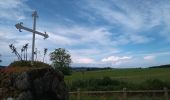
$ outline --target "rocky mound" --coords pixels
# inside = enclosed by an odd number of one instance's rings
[[[41,68],[35,69],[37,68],[32,69],[28,69],[20,72],[16,72],[14,73],[13,69],[8,68],[6,69],[1,69],[0,72],[0,100],[8,99],[13,100],[68,100],[68,90],[64,81],[64,77],[62,73],[60,72],[58,72],[51,68]]]

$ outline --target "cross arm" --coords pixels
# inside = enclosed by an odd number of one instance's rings
[[[18,30],[19,28],[20,33],[22,28],[23,29],[27,31],[35,33],[39,35],[44,36],[44,40],[45,39],[49,37],[47,33],[46,35],[46,31],[45,33],[40,33],[42,32],[35,31],[29,28],[25,27],[21,24],[24,24],[22,22],[15,25],[15,26]]]

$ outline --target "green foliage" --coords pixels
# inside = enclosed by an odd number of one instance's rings
[[[31,61],[15,61],[13,62],[8,66],[13,67],[37,67],[35,68],[40,67],[50,67],[50,65],[39,61],[34,61],[32,66]]]
[[[54,66],[55,70],[59,70],[60,71],[65,75],[71,75],[71,68],[69,67],[61,67],[55,66],[55,68]]]
[[[51,52],[50,55],[50,59],[52,62],[55,69],[62,71],[64,75],[70,75],[71,73],[70,65],[71,61],[71,56],[68,51],[63,48],[57,48],[59,49],[55,49],[55,51]]]

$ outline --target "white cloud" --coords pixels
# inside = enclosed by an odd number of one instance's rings
[[[152,55],[148,56],[145,56],[144,59],[147,60],[151,60],[155,59],[155,56],[150,56]]]
[[[93,47],[94,46],[103,46],[108,47],[112,45],[115,45],[113,44],[112,43],[111,37],[110,37],[112,33],[110,31],[109,33],[109,28],[105,27],[95,27],[83,26],[77,25],[73,25],[71,26],[58,26],[51,28],[53,29],[49,29],[47,30],[51,30],[53,31],[49,32],[51,36],[51,37],[48,38],[52,40],[52,41],[58,43],[56,42],[63,44],[75,46],[78,45],[76,46],[80,45],[84,45],[88,47],[89,46]]]
[[[160,17],[156,17],[156,22],[154,18],[151,18],[156,16],[158,12],[153,12],[158,9],[153,8],[157,5],[155,5],[151,10],[151,14],[144,10],[141,10],[145,8],[138,8],[138,6],[131,6],[130,1],[125,3],[123,2],[125,1],[117,1],[115,0],[106,2],[106,1],[99,0],[95,0],[91,1],[92,0],[87,0],[87,3],[86,1],[88,7],[86,7],[82,6],[83,10],[82,11],[86,10],[86,11],[90,13],[93,12],[92,15],[95,16],[101,16],[98,20],[105,19],[106,22],[111,23],[112,27],[119,26],[120,30],[122,30],[124,31],[120,33],[122,34],[117,35],[115,40],[112,41],[113,44],[127,44],[132,42],[133,43],[138,44],[143,43],[147,43],[155,39],[152,38],[147,36],[147,34],[142,34],[138,33],[144,30],[147,30],[155,26],[160,24]],[[140,5],[142,5],[141,3]],[[144,3],[143,5],[145,5]],[[94,19],[96,20],[98,19]],[[147,6],[148,8],[148,5]]]
[[[130,56],[125,56],[121,57],[117,56],[111,56],[109,57],[104,58],[100,61],[105,62],[118,63],[123,62],[121,61],[125,61],[131,59],[133,58]]]
[[[86,56],[95,56],[101,54],[101,50],[100,50],[96,48],[86,48],[82,49],[70,49],[70,53],[73,55]]]
[[[162,33],[154,34],[159,36],[160,34],[169,41],[170,41],[170,34],[169,36],[170,28],[170,21],[169,23],[170,17],[169,13],[170,11],[170,2],[167,0],[159,1],[161,0],[152,1],[154,0],[125,0],[127,1],[121,0],[110,0],[106,1],[100,0],[86,0],[86,6],[81,5],[82,11],[83,12],[85,11],[90,13],[91,15],[89,16],[101,16],[99,17],[95,17],[95,20],[100,20],[104,19],[104,20],[112,25],[112,27],[119,26],[120,29],[124,31],[120,36],[121,36],[121,38],[116,41],[113,43],[122,42],[122,44],[132,43],[130,42],[137,43],[147,43],[154,40],[155,37],[148,37],[153,35],[150,35],[154,33],[150,32],[147,32],[148,30],[153,30],[151,29],[157,26],[162,25],[164,26],[164,31],[160,32]],[[126,33],[127,35],[131,34],[133,36],[126,36]],[[146,32],[144,35],[142,32]],[[122,35],[125,35],[122,39]],[[94,20],[90,20],[93,21],[95,21]]]
[[[73,57],[73,63],[76,64],[91,64],[95,63],[95,60],[91,58],[86,57],[74,56]]]
[[[141,28],[143,24],[141,17],[137,11],[129,12],[129,10],[134,10],[129,7],[125,7],[121,2],[121,5],[120,3],[119,5],[120,1],[114,2],[107,2],[100,0],[88,0],[86,6],[89,6],[87,7],[82,8],[85,9],[89,11],[90,12],[92,12],[97,15],[94,16],[98,16],[98,15],[102,17],[108,22],[112,24],[124,25],[123,26],[124,28],[128,28],[136,30],[137,29]],[[118,9],[115,8],[117,7]],[[122,7],[123,5],[124,7]]]
[[[12,20],[16,20],[16,19],[18,20],[25,19],[25,16],[24,15],[25,11],[32,11],[31,8],[28,7],[25,2],[28,0],[4,0],[6,1],[1,0],[0,3],[0,18]]]
[[[134,43],[145,43],[149,42],[153,40],[153,38],[150,38],[145,36],[132,34],[132,35],[129,36],[131,42],[132,41]]]
[[[49,38],[48,37],[47,41],[52,42],[59,45],[71,45],[76,43],[77,41],[71,38],[70,38],[60,35],[48,32]]]
[[[86,7],[88,10],[93,10],[93,12],[100,15],[109,22],[120,25],[125,28],[129,30],[145,30],[153,27],[160,24],[162,19],[163,13],[162,11],[167,10],[169,10],[169,4],[170,2],[162,1],[158,1],[158,3],[154,2],[156,1],[148,0],[144,0],[140,1],[136,0],[125,0],[127,1],[121,0],[112,0],[105,2],[107,1],[97,0],[92,0],[94,1],[89,0],[87,3],[90,9],[89,9]],[[167,17],[167,13],[166,11],[166,15]]]

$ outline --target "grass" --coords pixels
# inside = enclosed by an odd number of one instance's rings
[[[151,79],[159,79],[163,81],[170,81],[170,68],[142,68],[144,69],[138,68],[132,68],[130,69],[115,69],[107,70],[93,71],[77,72],[73,72],[71,76],[65,76],[65,81],[67,82],[65,83],[70,82],[74,80],[81,79],[98,78],[102,78],[106,76],[111,77],[113,79],[121,80],[134,83],[140,83],[146,80]]]
[[[110,96],[106,95],[81,95],[80,100],[123,100],[123,97],[120,95],[108,95]],[[164,97],[162,96],[146,96],[148,95],[143,96],[139,95],[140,96],[134,95],[136,96],[128,96],[126,100],[164,100]],[[70,100],[77,100],[77,96],[75,95],[71,95],[69,99]]]

